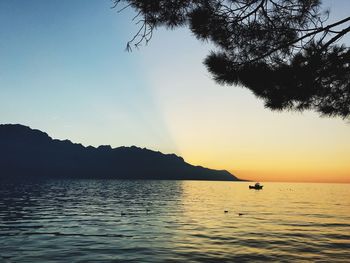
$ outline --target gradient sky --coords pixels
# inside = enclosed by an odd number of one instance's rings
[[[210,48],[208,44],[197,41],[187,29],[180,29],[173,31],[157,30],[149,45],[131,53],[125,52],[126,43],[137,29],[131,21],[133,14],[131,9],[118,14],[109,0],[34,0],[30,1],[12,0],[1,0],[0,5],[0,123],[20,123],[46,132],[54,138],[67,139],[87,145],[109,144],[114,147],[135,145],[161,151],[167,153],[174,152],[192,164],[228,170],[241,178],[264,181],[350,182],[350,121],[337,118],[321,118],[317,113],[273,112],[263,107],[263,102],[257,99],[245,88],[220,86],[214,82],[202,63]],[[333,18],[345,18],[350,8],[350,1],[346,0],[325,2],[331,10]]]

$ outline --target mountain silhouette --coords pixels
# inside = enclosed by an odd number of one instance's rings
[[[215,170],[189,164],[184,161],[184,159],[174,154],[167,154],[137,147],[123,147],[113,148],[107,144],[96,148],[91,146],[85,147],[80,144],[75,144],[68,140],[59,140],[53,139],[47,134],[41,131],[32,129],[29,127],[17,124],[2,124],[0,127],[0,179],[11,179],[28,180],[54,178],[63,179],[69,178],[90,179],[143,179],[166,180],[208,180],[231,181],[239,181],[239,179],[225,170]]]

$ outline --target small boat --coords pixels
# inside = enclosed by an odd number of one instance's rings
[[[263,187],[264,186],[260,185],[260,183],[255,183],[255,185],[251,186],[253,185],[249,185],[249,189],[261,190]]]

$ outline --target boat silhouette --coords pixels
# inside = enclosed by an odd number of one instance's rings
[[[263,187],[264,186],[260,185],[260,183],[255,183],[255,185],[249,185],[249,189],[261,190]]]

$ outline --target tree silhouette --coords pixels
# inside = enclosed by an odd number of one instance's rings
[[[134,8],[137,13],[133,20],[141,26],[135,35],[127,44],[127,49],[149,42],[155,29],[160,26],[171,28],[183,26],[188,26],[193,33],[198,39],[212,42],[216,47],[216,51],[211,51],[204,62],[216,81],[221,84],[236,85],[241,85],[248,88],[257,96],[263,99],[266,107],[275,110],[282,110],[286,109],[297,110],[312,109],[326,116],[339,116],[345,118],[350,116],[350,51],[348,47],[338,44],[339,40],[350,31],[350,16],[333,23],[326,24],[330,12],[321,10],[321,2],[317,0],[114,0],[114,7],[121,6],[120,12],[129,7]]]

